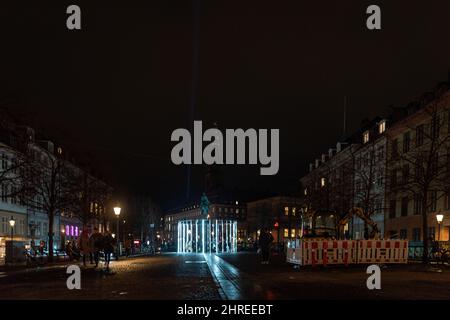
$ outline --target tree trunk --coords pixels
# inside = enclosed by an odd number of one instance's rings
[[[53,252],[54,235],[53,231],[54,227],[54,212],[52,209],[48,214],[49,223],[48,238],[48,262],[53,262],[54,250]]]
[[[423,242],[423,251],[422,262],[426,264],[427,263],[429,262],[429,254],[428,256],[429,248],[428,230],[427,211],[427,191],[424,195],[422,205],[422,222]]]

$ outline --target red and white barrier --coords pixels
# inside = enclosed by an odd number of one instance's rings
[[[356,242],[351,240],[323,240],[319,241],[304,241],[303,246],[302,265],[311,265],[346,264],[355,263],[356,259]]]
[[[360,264],[373,263],[407,263],[408,253],[408,240],[326,240],[306,239],[300,241],[296,240],[287,250],[287,262],[302,265],[312,265],[345,264],[343,265],[362,263]]]
[[[358,263],[407,263],[408,255],[408,240],[365,240],[363,241],[359,241],[358,259]]]

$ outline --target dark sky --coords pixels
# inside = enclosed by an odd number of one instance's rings
[[[209,124],[218,121],[222,128],[280,128],[280,170],[277,176],[259,176],[259,166],[226,167],[226,186],[285,192],[298,190],[298,178],[306,171],[307,163],[336,143],[342,135],[342,115],[344,95],[348,97],[348,131],[356,129],[362,119],[384,113],[389,105],[402,106],[447,78],[450,67],[450,1],[300,1],[209,1],[200,1],[200,25],[198,55],[198,83],[195,118]],[[175,128],[188,127],[192,93],[194,1],[43,1],[21,1],[20,5],[1,1],[0,8],[0,95],[2,105],[28,113],[43,126],[62,136],[68,146],[94,154],[118,190],[147,190],[167,208],[183,202],[186,190],[186,167],[175,167],[170,160],[170,134]],[[66,30],[66,6],[77,3],[82,9],[82,31]],[[366,30],[366,7],[376,3],[382,8],[382,31]],[[193,169],[193,194],[203,189],[203,167]]]

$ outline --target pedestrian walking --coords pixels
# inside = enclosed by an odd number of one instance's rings
[[[126,239],[125,241],[126,257],[129,257],[131,253],[131,241],[130,239]]]
[[[269,229],[264,229],[261,233],[259,239],[259,243],[261,251],[262,256],[262,260],[261,264],[269,264],[270,247],[274,239],[272,235],[268,230]]]
[[[99,263],[100,253],[100,252],[103,248],[102,242],[103,238],[102,234],[100,233],[99,232],[97,227],[95,227],[94,230],[94,232],[91,237],[90,241],[92,244],[93,245],[92,248],[94,256],[95,268],[97,268]]]
[[[114,240],[110,232],[106,232],[103,236],[103,241],[102,239],[103,245],[103,249],[105,261],[106,271],[109,272],[109,267],[112,253],[114,252]]]
[[[86,267],[86,257],[89,256],[91,264],[92,264],[92,252],[91,243],[88,230],[85,228],[78,239],[78,246],[82,255],[83,262],[83,266]]]

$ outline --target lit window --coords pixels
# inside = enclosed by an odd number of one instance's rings
[[[289,207],[285,207],[284,209],[286,217],[287,216],[289,215]]]
[[[307,188],[305,188],[304,190],[304,194],[306,197],[307,193]]]
[[[326,179],[325,178],[321,178],[321,187],[324,187],[326,182]]]
[[[62,153],[62,148],[60,147],[57,148],[57,152],[60,156]]]
[[[294,206],[292,209],[292,215],[295,216],[296,214],[296,209]]]
[[[291,229],[291,238],[295,238],[296,232],[296,230],[295,229]]]
[[[365,143],[369,142],[369,131],[365,131],[363,134],[363,143]]]
[[[379,134],[383,134],[381,133],[385,132],[386,128],[386,121],[384,120],[380,122],[378,126],[379,132]]]
[[[284,231],[284,236],[285,238],[289,237],[289,229],[285,228]]]

